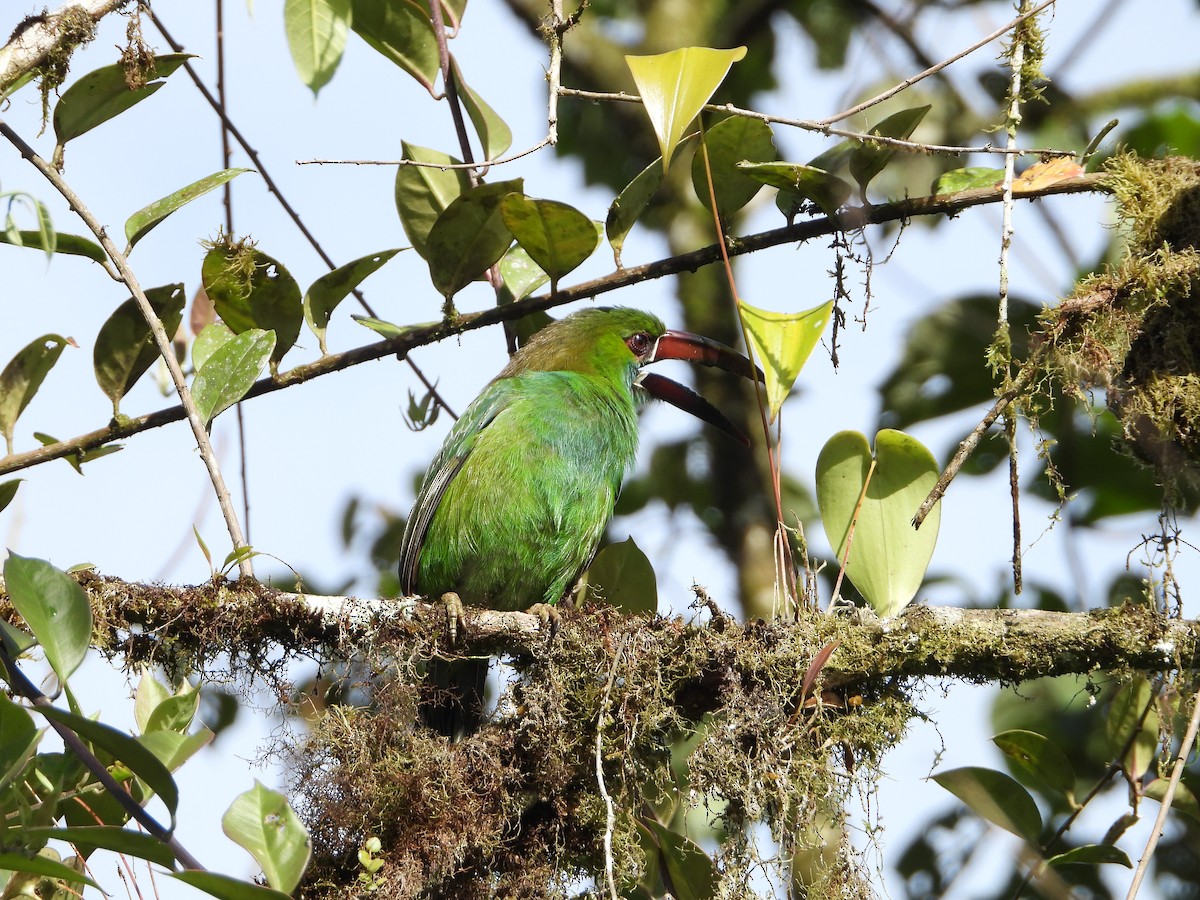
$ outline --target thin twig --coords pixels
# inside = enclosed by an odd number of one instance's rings
[[[608,717],[611,705],[611,694],[620,660],[624,650],[624,639],[618,645],[606,684],[598,719],[595,747],[595,768],[599,791],[606,805],[606,826],[603,840],[606,876],[611,900],[618,900],[619,896],[616,889],[612,843],[616,822],[615,806],[606,786],[603,771],[603,737],[605,721]]]
[[[1008,154],[1046,156],[1075,156],[1079,151],[1054,148],[1029,148],[1011,149],[997,147],[990,143],[975,147],[931,144],[848,130],[834,128],[819,121],[792,118],[765,114],[726,103],[722,104],[706,104],[702,110],[713,112],[722,112],[741,117],[755,119],[771,124],[780,124],[820,133],[829,136],[837,136],[900,149],[929,154],[935,153],[961,155],[970,154]],[[598,92],[563,87],[559,90],[562,95],[600,101],[642,103],[642,97],[624,92]]]
[[[1005,358],[1004,381],[1012,379],[1011,338],[1008,309],[1009,303],[1009,259],[1014,231],[1013,222],[1014,201],[1012,195],[1016,158],[1009,153],[1004,160],[1001,242],[999,261],[999,281],[996,342],[1002,347]],[[1020,594],[1022,589],[1021,530],[1019,507],[1019,495],[1018,450],[1016,440],[1016,428],[1010,411],[1006,407],[1004,428],[1009,450],[1008,461],[1013,530],[1012,561],[1014,593]],[[1019,31],[1012,46],[1009,61],[1011,75],[1006,123],[1006,146],[1011,149],[1016,147],[1017,131],[1022,118],[1021,97],[1024,86],[1022,81],[1026,47],[1023,31]],[[1021,16],[1027,20],[1032,13],[1029,0],[1021,0]]]
[[[459,163],[439,163],[409,159],[384,160],[374,159],[340,159],[318,158],[296,161],[296,165],[342,165],[365,166],[402,166],[437,169],[442,171],[455,170],[473,170],[506,164],[519,160],[555,143],[549,136],[526,149],[498,159],[486,159],[481,162]]]
[[[189,422],[199,451],[210,477],[235,550],[245,546],[245,540],[228,490],[225,484],[203,420],[198,412],[174,351],[171,339],[149,302],[126,258],[109,237],[105,229],[53,166],[40,157],[24,140],[0,119],[0,132],[59,192],[93,233],[118,270],[122,281],[128,288],[150,329],[159,352],[169,371],[185,415]],[[239,571],[245,577],[254,577],[249,555],[244,555],[239,562]]]
[[[1139,889],[1164,828],[1166,817],[1172,805],[1174,797],[1200,726],[1200,691],[1193,698],[1193,708],[1187,729],[1174,762],[1171,775],[1145,849],[1133,876],[1127,895],[1125,900],[1134,900]]]
[[[715,244],[687,253],[620,270],[574,286],[473,313],[461,313],[453,323],[439,322],[407,328],[403,337],[366,345],[338,354],[332,354],[256,382],[243,399],[253,398],[372,360],[398,354],[463,333],[621,289],[629,285],[696,270],[721,260],[721,248]],[[806,241],[842,230],[930,215],[953,214],[972,207],[994,203],[1001,199],[998,189],[984,188],[931,197],[912,198],[839,212],[836,221],[823,217],[742,237],[727,237],[729,257],[756,252],[780,245]],[[81,453],[184,418],[182,407],[172,407],[107,426],[55,444],[0,458],[0,475]],[[1017,193],[1022,199],[1105,190],[1106,175],[1096,173]]]
[[[172,836],[171,830],[165,827],[146,811],[116,780],[73,729],[59,721],[46,717],[52,728],[58,733],[64,744],[97,779],[120,806],[150,834],[169,848],[177,860],[186,869],[205,871],[204,866]],[[33,684],[18,667],[6,648],[0,645],[0,664],[5,670],[8,684],[37,708],[53,707],[50,699]]]
[[[267,188],[324,263],[332,270],[338,267],[284,196],[257,153],[226,113],[226,107],[212,95],[189,61],[185,61],[184,68],[201,95],[218,116],[222,124],[223,133],[232,136],[251,161]],[[451,417],[456,419],[457,415],[411,358],[406,357],[405,362],[430,393],[433,398]],[[185,48],[174,39],[154,12],[149,10],[151,20],[175,53],[183,53]],[[378,317],[359,289],[355,288],[351,293],[370,317]]]
[[[989,411],[974,429],[959,445],[958,449],[926,499],[922,503],[913,519],[913,528],[919,528],[935,504],[942,498],[950,483],[973,452],[983,436],[1017,395],[1028,385],[1036,371],[1036,363],[1031,359],[1018,373],[1009,386],[999,396]]]
[[[1027,19],[1053,4],[1057,0],[1044,0],[1037,7],[1023,12],[1007,24],[966,48],[875,96],[833,116],[820,120],[817,124],[824,126],[843,120],[875,105],[907,89],[916,83],[938,72],[998,38],[1019,25]]]

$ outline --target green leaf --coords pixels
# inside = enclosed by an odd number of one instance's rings
[[[849,169],[852,176],[864,192],[870,181],[884,169],[896,152],[895,148],[886,145],[864,142],[852,152],[849,162]],[[887,117],[870,129],[869,134],[898,139],[907,140],[932,107],[926,105],[900,111]]]
[[[222,322],[216,322],[204,327],[193,343],[192,350],[192,362],[194,368],[197,372],[215,352],[235,337],[234,333]]]
[[[385,3],[378,0],[352,0],[351,28],[374,49],[406,71],[431,92],[440,70],[437,43],[427,9],[412,0],[391,0]]]
[[[82,476],[82,465],[87,462],[118,452],[123,449],[123,445],[117,444],[109,444],[83,453],[75,452],[69,453],[62,458]],[[35,431],[32,436],[45,446],[60,443],[58,439],[42,432]]]
[[[810,201],[818,206],[822,211],[831,216],[847,201],[853,191],[849,183],[825,170],[811,165],[781,162],[751,163],[738,163],[736,167],[752,179],[777,188],[788,195],[789,208],[794,207],[793,214],[804,200]]]
[[[165,731],[181,735],[186,734],[198,710],[200,696],[198,690],[185,682],[181,687],[181,691],[165,699],[154,708],[142,729],[145,734],[161,731]]]
[[[677,900],[708,900],[716,895],[716,875],[712,860],[692,841],[651,818],[643,817],[638,820],[650,834],[659,851],[659,864],[670,887],[670,893]]]
[[[831,315],[833,300],[819,306],[799,313],[778,313],[760,309],[743,302],[739,303],[739,309],[757,359],[763,365],[771,421],[774,421],[800,372],[822,335]]]
[[[223,170],[196,181],[144,207],[129,217],[125,224],[125,235],[130,248],[170,215],[184,206],[228,182],[239,175],[253,170],[245,168],[233,168]]]
[[[371,317],[354,315],[351,319],[388,339],[405,337],[419,327],[414,325],[399,325]]]
[[[242,399],[257,380],[272,355],[275,345],[275,332],[253,329],[238,334],[214,352],[197,372],[192,385],[192,394],[201,418],[206,424],[222,412]]]
[[[137,741],[147,749],[169,770],[174,772],[196,753],[211,742],[215,736],[213,732],[207,728],[202,728],[196,732],[183,734],[174,731],[160,730],[152,731],[139,736]]]
[[[347,296],[363,281],[403,249],[398,248],[367,255],[341,266],[322,276],[313,283],[303,297],[303,307],[305,319],[313,333],[317,336],[322,354],[327,353],[326,338],[327,327],[334,309]]]
[[[950,194],[973,189],[994,187],[998,188],[1004,177],[1004,170],[985,167],[965,167],[944,172],[932,183],[930,191],[932,195]]]
[[[131,298],[122,303],[101,327],[96,339],[93,355],[94,370],[99,386],[113,404],[114,415],[119,414],[119,402],[159,357],[159,352],[150,328],[136,300]],[[145,293],[153,310],[163,325],[168,336],[173,336],[180,327],[186,299],[182,283],[147,289]]]
[[[501,201],[508,193],[523,193],[523,178],[507,181],[481,185],[464,193],[452,201],[438,218],[429,232],[426,249],[431,276],[435,287],[444,297],[451,297],[464,286],[483,276],[487,269],[499,260],[512,242],[512,236],[501,215]]]
[[[219,316],[232,331],[240,333],[253,329],[275,331],[275,342],[271,362],[275,365],[297,341],[304,316],[302,295],[298,284],[285,267],[272,257],[242,242],[216,246],[205,255],[201,270],[202,283]]]
[[[588,600],[596,599],[632,615],[652,615],[657,612],[658,604],[656,577],[650,561],[630,537],[625,541],[607,546],[598,553],[586,571],[586,596]]]
[[[207,871],[187,870],[188,871],[167,873],[172,877],[222,900],[292,900],[288,894],[249,882]]]
[[[175,866],[175,856],[166,844],[148,834],[125,829],[119,826],[106,825],[102,826],[82,826],[65,828],[43,827],[22,828],[21,833],[24,839],[34,841],[60,840],[86,850],[99,849],[110,850],[156,863],[169,869]]]
[[[1018,771],[1027,774],[1043,784],[1071,799],[1072,803],[1076,777],[1072,764],[1064,752],[1054,743],[1045,736],[1031,731],[1015,729],[1002,732],[993,736],[992,740]]]
[[[141,87],[131,90],[127,84],[125,67],[119,64],[102,67],[82,76],[62,94],[53,112],[53,125],[58,145],[57,156],[63,145],[151,96],[166,84],[162,81],[195,55],[179,53],[156,56],[154,62],[154,80],[149,81]]]
[[[509,248],[499,264],[501,278],[510,295],[508,302],[524,299],[550,280],[548,275],[531,257],[524,247],[518,244]]]
[[[0,373],[0,432],[4,435],[10,453],[17,419],[38,391],[46,376],[57,361],[69,340],[57,334],[47,334],[31,342],[16,354]]]
[[[863,487],[871,468],[872,454],[865,435],[847,430],[832,436],[820,452],[817,464],[817,496],[824,530],[840,561],[844,561],[852,522],[854,529],[846,573],[881,618],[894,615],[910,602],[921,585],[936,543],[940,519],[940,504],[935,505],[919,530],[913,528],[911,520],[937,480],[939,472],[935,458],[918,440],[901,432],[885,429],[876,433],[875,468],[863,497]],[[863,502],[855,519],[860,496]]]
[[[3,511],[14,499],[20,484],[25,480],[19,478],[0,483],[0,511]]]
[[[428,260],[427,243],[430,230],[449,204],[471,187],[469,177],[464,169],[441,169],[424,166],[402,165],[398,167],[395,183],[395,202],[404,231],[413,247],[421,257]],[[459,165],[462,161],[438,151],[402,142],[402,159],[442,165]]]
[[[1200,803],[1194,793],[1183,781],[1177,784],[1172,799],[1172,810],[1187,816],[1195,822],[1200,822]],[[1165,797],[1169,779],[1157,778],[1143,786],[1142,792],[1144,796],[1161,803]]]
[[[463,79],[457,60],[451,55],[451,72],[459,92],[459,97],[465,107],[478,136],[484,153],[485,160],[490,161],[498,159],[512,146],[512,132],[502,118]]]
[[[1046,862],[1049,866],[1056,867],[1073,864],[1097,865],[1104,864],[1117,864],[1129,868],[1133,868],[1132,864],[1127,855],[1117,847],[1106,844],[1090,844],[1077,847],[1065,852],[1048,858]]]
[[[256,780],[254,788],[238,796],[222,818],[222,827],[225,834],[249,852],[261,866],[269,884],[276,889],[289,893],[298,885],[311,855],[311,847],[307,831],[282,794],[268,789]]]
[[[728,50],[697,47],[688,47],[666,53],[650,56],[625,56],[646,111],[659,141],[664,170],[668,168],[673,154],[686,128],[696,117],[726,76],[731,66],[746,55],[746,47],[740,47]]]
[[[636,176],[618,195],[610,206],[605,223],[606,235],[613,250],[615,264],[621,268],[621,254],[626,237],[662,183],[665,174],[661,157],[651,163]]]
[[[984,767],[964,767],[939,773],[931,776],[933,780],[959,798],[976,814],[1035,845],[1042,829],[1041,817],[1035,802],[1026,789],[1008,775]]]
[[[0,856],[0,871],[21,872],[72,883],[82,883],[102,891],[99,885],[78,871],[65,864],[39,855],[31,857],[11,852],[2,852]]]
[[[1112,754],[1119,758],[1126,773],[1135,780],[1145,774],[1155,757],[1159,743],[1159,716],[1153,705],[1153,689],[1148,679],[1138,676],[1120,687],[1113,699],[1106,722],[1106,729]]]
[[[599,238],[595,225],[584,213],[566,204],[555,201],[528,198],[521,194],[513,193],[501,198],[500,209],[503,221],[517,242],[551,279],[552,291],[556,290],[559,279],[579,266],[595,251]]]
[[[108,258],[102,247],[89,239],[75,235],[56,232],[52,251],[61,254],[82,256],[102,264],[106,262]],[[16,232],[19,240],[13,240],[11,235],[0,230],[0,243],[45,250],[47,245],[42,234],[38,231],[20,230]]]
[[[706,130],[703,140],[706,148],[720,220],[724,223],[753,199],[763,186],[761,181],[750,177],[738,164],[742,162],[754,163],[772,161],[778,157],[770,126],[762,120],[732,115]],[[711,209],[711,204],[703,150],[693,155],[691,173],[692,183],[697,196],[706,209]]]
[[[28,761],[33,756],[40,741],[41,735],[28,711],[7,698],[4,693],[0,692],[0,791],[3,791],[22,770]]]
[[[160,704],[173,696],[172,691],[155,677],[148,666],[143,668],[135,694],[134,714],[139,730],[144,734],[147,730],[146,726],[151,714]]]
[[[315,98],[321,88],[330,81],[343,55],[351,19],[351,0],[285,0],[284,7],[285,30],[292,59],[302,82],[312,90]]]
[[[20,556],[11,551],[3,566],[4,580],[11,602],[45,652],[47,660],[63,684],[86,657],[92,634],[92,622],[90,606],[85,592],[73,579],[44,560]]]
[[[95,720],[54,707],[38,706],[37,712],[49,719],[68,726],[81,737],[113,758],[144,782],[147,787],[158,795],[168,810],[172,831],[175,825],[175,816],[178,805],[178,789],[168,769],[153,753],[131,736]]]

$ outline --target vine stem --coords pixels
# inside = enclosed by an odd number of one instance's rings
[[[235,550],[246,546],[239,521],[206,430],[173,349],[171,339],[151,305],[124,255],[108,236],[105,229],[54,167],[42,158],[16,132],[0,119],[0,133],[47,179],[94,234],[114,264],[122,282],[126,285],[150,328],[157,348],[169,371],[186,418],[191,426],[200,454],[208,472]],[[253,569],[248,554],[242,554],[239,563],[240,574],[247,578],[253,578]]]

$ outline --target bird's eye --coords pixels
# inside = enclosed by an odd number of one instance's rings
[[[652,339],[649,334],[642,332],[634,334],[626,339],[626,343],[632,353],[639,358],[643,357],[650,349],[652,345]]]

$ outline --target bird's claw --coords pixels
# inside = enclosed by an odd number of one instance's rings
[[[466,625],[464,614],[464,607],[461,599],[456,592],[445,592],[440,599],[445,609],[448,639],[451,646],[457,642],[460,627],[465,633]]]
[[[558,631],[562,622],[562,616],[555,606],[544,603],[537,603],[525,610],[528,614],[536,616],[539,621],[540,632],[548,632],[552,638]]]

